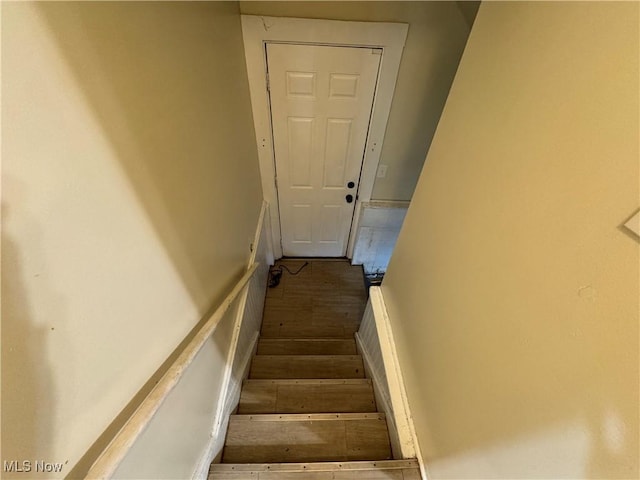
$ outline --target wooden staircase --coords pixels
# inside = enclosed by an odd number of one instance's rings
[[[211,465],[209,479],[301,479],[393,479],[404,480],[421,478],[416,460],[393,460],[385,415],[377,411],[372,382],[365,377],[362,357],[357,352],[354,338],[367,301],[361,270],[342,260],[313,260],[295,277],[284,271],[280,285],[268,290],[260,340],[250,368],[249,379],[244,381],[237,413],[230,418],[221,464]],[[294,273],[304,262],[288,260],[283,262]]]

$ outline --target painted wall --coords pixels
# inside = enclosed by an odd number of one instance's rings
[[[221,457],[230,415],[238,405],[242,382],[247,376],[259,335],[266,292],[269,266],[269,251],[264,224],[258,226],[260,233],[255,243],[256,255],[254,261],[260,264],[244,290],[240,293],[215,330],[184,374],[178,385],[169,395],[116,470],[112,479],[171,479],[206,478],[212,459]]]
[[[410,202],[378,202],[365,202],[361,208],[353,254],[352,265],[363,265],[364,272],[368,275],[384,273],[386,269],[394,248]]]
[[[386,177],[376,179],[372,200],[410,200],[421,170],[469,33],[469,26],[455,2],[262,2],[241,1],[240,8],[242,14],[361,21],[396,22],[406,23],[410,25],[384,141],[380,163],[388,166]]]
[[[639,5],[635,3],[583,2],[488,2],[482,4],[382,287],[397,343],[415,424],[431,479],[459,478],[638,478],[639,258],[637,239],[619,228],[639,207]]]
[[[472,27],[480,5],[481,1],[474,1],[464,0],[462,1],[456,1],[456,3],[466,21],[470,28]]]
[[[240,277],[248,259],[262,199],[237,4],[233,3],[7,3],[2,9],[2,460],[63,462],[63,476],[75,466],[80,475],[123,420],[119,414],[151,377],[149,383],[127,408],[129,413],[153,383],[155,371],[212,306],[217,304]],[[186,469],[186,459],[168,458]],[[228,345],[218,344],[220,359]],[[213,358],[213,377],[220,361]]]

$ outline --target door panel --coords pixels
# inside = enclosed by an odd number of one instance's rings
[[[281,44],[267,44],[267,56],[270,84],[270,96],[283,252],[287,256],[345,256],[355,202],[347,203],[346,194],[356,195],[373,101],[380,59],[380,49]],[[354,182],[355,188],[347,189],[347,182]]]
[[[327,124],[327,130],[326,147],[324,167],[324,179],[323,188],[329,188],[334,187],[343,188],[346,180],[345,176],[348,158],[349,148],[349,143],[351,136],[351,130],[352,120],[348,119],[328,119]]]
[[[288,152],[290,175],[290,186],[296,188],[312,187],[311,172],[311,162],[313,158],[313,142],[314,118],[289,117],[287,133],[288,137]]]
[[[311,221],[313,217],[311,205],[303,205],[297,204],[291,206],[291,210],[292,220],[291,224],[293,229],[292,236],[292,242],[298,244],[311,244],[312,240],[312,228]]]

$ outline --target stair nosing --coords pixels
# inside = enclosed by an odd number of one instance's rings
[[[341,462],[337,461],[327,462],[303,462],[281,463],[236,463],[226,464],[220,463],[211,465],[210,471],[214,471],[219,473],[224,472],[268,471],[281,472],[310,471],[308,472],[323,471],[341,471],[376,470],[380,469],[385,470],[419,468],[419,462],[415,459],[399,459],[395,460],[359,461],[347,461]]]
[[[298,379],[246,379],[242,382],[257,385],[269,385],[273,384],[284,385],[310,385],[308,384],[317,385],[338,385],[342,384],[346,385],[359,384],[363,384],[372,385],[372,380],[368,378],[302,378]]]
[[[292,421],[338,421],[375,420],[386,420],[386,416],[384,412],[356,412],[352,413],[285,413],[263,414],[236,414],[230,415],[230,422],[232,419],[234,423],[241,422],[250,422],[254,421],[263,422]]]
[[[340,341],[344,342],[355,343],[355,338],[327,337],[311,337],[307,338],[303,337],[260,337],[259,341],[262,342],[280,342],[284,341],[291,342],[333,342]]]
[[[277,354],[256,354],[253,358],[259,357],[263,358],[267,358],[272,357],[281,359],[287,357],[301,357],[307,359],[317,358],[338,357],[342,359],[348,358],[353,359],[361,359],[363,355],[357,354],[315,354],[311,355],[297,354],[285,354],[281,355]]]

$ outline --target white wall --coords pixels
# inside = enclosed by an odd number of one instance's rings
[[[376,179],[372,196],[376,200],[410,200],[424,162],[425,156],[437,124],[469,33],[469,27],[456,2],[398,2],[394,1],[370,2],[263,2],[241,1],[240,7],[242,14],[361,21],[392,22],[409,23],[409,29],[397,82],[379,164],[388,165],[386,177]]]
[[[392,323],[415,425],[430,479],[525,478],[638,478],[639,424],[639,267],[638,240],[619,227],[637,210],[640,201],[639,174],[639,3],[581,2],[486,2],[482,3],[382,287]]]
[[[119,414],[211,306],[219,302],[244,271],[260,208],[261,194],[237,4],[233,3],[8,3],[2,7],[2,460],[64,462],[63,474],[82,475],[124,418]],[[219,376],[228,345],[221,329],[219,342],[206,352],[212,366],[208,372],[196,369],[182,382],[191,385],[183,398],[215,399],[215,393],[190,381],[200,375]],[[186,472],[191,458],[164,458]],[[180,428],[188,428],[198,412],[189,412]],[[166,425],[167,431],[175,431],[178,425]]]
[[[410,202],[386,202],[374,201],[361,204],[360,214],[355,241],[352,264],[357,265],[362,265],[366,274],[384,273],[394,248]]]

